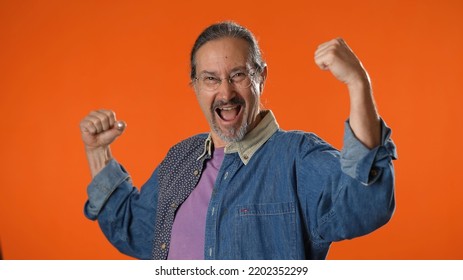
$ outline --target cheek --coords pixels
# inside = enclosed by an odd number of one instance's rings
[[[210,114],[210,110],[212,102],[212,99],[210,98],[204,97],[206,96],[201,96],[200,94],[196,94],[197,100],[204,114],[208,115]]]
[[[254,111],[258,109],[257,106],[258,108],[260,98],[258,92],[251,88],[250,88],[247,99],[247,107],[249,107],[248,110]]]

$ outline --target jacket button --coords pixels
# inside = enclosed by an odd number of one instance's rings
[[[244,160],[248,160],[249,158],[249,156],[245,154],[246,155],[243,155]]]
[[[167,245],[164,243],[161,244],[161,249],[164,250],[166,249]]]
[[[194,176],[198,176],[199,172],[198,170],[194,170],[194,173],[193,171]]]
[[[170,208],[176,208],[177,206],[177,204],[176,203],[172,203],[170,206],[172,207]]]
[[[373,168],[370,172],[370,176],[372,177],[376,177],[378,174],[378,170],[375,168]]]

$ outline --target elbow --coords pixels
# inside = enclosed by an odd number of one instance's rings
[[[395,212],[396,205],[394,191],[394,185],[392,180],[388,186],[383,185],[379,186],[388,190],[383,193],[380,199],[376,199],[374,203],[370,205],[371,207],[369,213],[369,224],[370,232],[375,230],[387,224],[392,218]]]
[[[378,211],[382,213],[381,214],[378,220],[379,222],[379,226],[382,226],[388,223],[392,218],[394,214],[395,210],[396,207],[394,194],[392,193],[384,203],[381,211]]]
[[[357,225],[359,230],[354,236],[359,236],[368,234],[387,224],[392,218],[395,212],[396,204],[394,190],[394,180],[386,180],[389,182],[373,186],[368,186],[372,192],[370,193],[371,195],[368,199],[364,200],[365,204],[363,204],[363,210],[357,213],[361,222]],[[381,192],[379,189],[373,190],[371,188],[382,188]]]

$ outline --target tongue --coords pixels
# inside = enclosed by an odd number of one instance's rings
[[[225,120],[226,121],[231,121],[235,119],[239,111],[239,107],[238,107],[231,110],[221,110],[220,112],[221,118]]]

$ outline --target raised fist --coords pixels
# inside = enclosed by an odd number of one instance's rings
[[[323,70],[328,70],[339,80],[348,85],[352,85],[359,82],[365,83],[370,81],[367,73],[359,59],[358,59],[354,53],[342,38],[337,38],[319,45],[315,53],[315,63]]]
[[[117,121],[116,116],[114,112],[109,110],[97,110],[89,113],[80,123],[80,128],[83,142],[87,150],[92,150],[109,146],[116,138],[122,134],[126,127],[126,123],[122,121]]]

